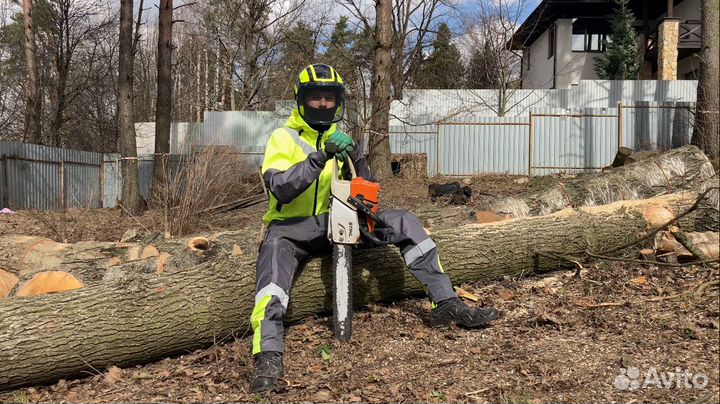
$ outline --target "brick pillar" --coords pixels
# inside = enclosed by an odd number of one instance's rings
[[[640,80],[652,80],[653,78],[652,65],[651,61],[646,59],[647,41],[647,36],[643,33],[639,33],[637,37],[638,50],[639,50],[638,54],[639,64],[640,66],[637,79]]]
[[[679,33],[679,19],[675,18],[667,18],[659,25],[658,38],[658,80],[677,80],[677,65]]]

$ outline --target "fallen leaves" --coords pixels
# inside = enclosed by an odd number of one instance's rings
[[[110,386],[114,386],[117,382],[123,378],[123,370],[116,366],[111,366],[105,373],[103,380],[106,384]]]

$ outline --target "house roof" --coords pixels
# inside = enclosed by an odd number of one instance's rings
[[[611,0],[542,0],[538,7],[533,11],[516,31],[511,40],[511,49],[521,49],[531,44],[557,20],[564,18],[609,18],[613,13],[616,4]],[[653,20],[666,12],[666,0],[630,0],[628,5],[639,21],[647,11],[648,19]],[[684,0],[674,0],[674,4],[678,4]]]

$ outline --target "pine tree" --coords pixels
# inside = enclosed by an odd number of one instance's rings
[[[606,51],[603,56],[595,61],[595,70],[600,78],[612,80],[636,80],[639,70],[638,47],[635,36],[633,25],[635,18],[633,14],[628,7],[629,0],[614,0],[617,6],[616,10],[612,18],[610,40],[606,45]]]
[[[460,53],[456,46],[451,43],[452,35],[448,25],[444,23],[438,27],[438,32],[436,38],[433,43],[433,50],[429,57],[423,61],[416,79],[414,87],[418,88],[435,89],[453,89],[462,87],[464,80],[464,68],[461,62]]]
[[[293,87],[295,83],[295,79],[300,70],[312,63],[316,63],[317,34],[315,29],[302,21],[298,21],[294,26],[283,35],[280,45],[280,52],[282,56],[269,79],[271,91],[274,93],[275,98],[283,100],[288,100],[294,97]]]
[[[501,67],[496,54],[488,41],[480,48],[475,48],[468,65],[466,81],[466,88],[473,89],[492,89],[499,88],[502,84],[501,71]]]
[[[324,54],[323,61],[334,67],[343,77],[346,81],[355,69],[354,57],[352,49],[354,38],[354,33],[348,28],[348,16],[341,16],[336,24],[329,40],[325,45],[326,50]]]

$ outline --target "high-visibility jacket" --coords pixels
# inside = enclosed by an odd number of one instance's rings
[[[270,192],[269,208],[263,217],[263,222],[267,225],[274,221],[292,218],[307,217],[328,212],[332,171],[332,164],[326,164],[327,158],[324,152],[324,143],[336,129],[336,123],[321,135],[306,123],[295,108],[283,128],[275,129],[271,135],[266,146],[262,168],[263,179]]]

